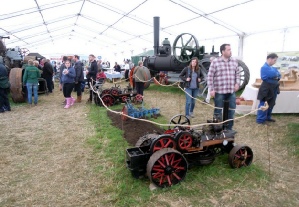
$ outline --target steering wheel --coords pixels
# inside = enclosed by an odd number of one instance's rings
[[[188,63],[191,59],[191,58],[195,56],[197,57],[199,53],[199,46],[198,41],[194,35],[187,33],[183,33],[176,37],[175,41],[174,39],[173,48],[173,54],[176,60],[177,60],[182,63]]]

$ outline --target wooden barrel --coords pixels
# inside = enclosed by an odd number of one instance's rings
[[[15,103],[25,102],[25,99],[24,94],[22,88],[22,83],[23,69],[21,68],[12,68],[9,75],[9,80],[11,85],[10,90],[11,95],[12,99]]]

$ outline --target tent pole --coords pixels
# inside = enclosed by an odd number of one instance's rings
[[[244,37],[246,35],[237,35],[239,36],[238,51],[238,58],[241,60],[243,60],[243,51]]]

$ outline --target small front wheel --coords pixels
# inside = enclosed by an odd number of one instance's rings
[[[253,157],[253,153],[250,147],[249,147],[245,145],[237,145],[233,147],[229,154],[229,165],[233,168],[240,168],[244,166],[248,166],[252,163]]]

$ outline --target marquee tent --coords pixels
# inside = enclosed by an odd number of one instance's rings
[[[3,39],[7,47],[14,47],[27,48],[31,52],[37,52],[45,56],[61,54],[82,54],[87,55],[91,53],[104,58],[108,58],[110,62],[125,59],[145,51],[153,49],[153,16],[160,16],[160,43],[166,37],[172,42],[180,33],[192,33],[198,40],[200,45],[205,45],[207,52],[211,52],[212,46],[218,51],[221,43],[231,43],[233,55],[238,56],[247,64],[251,71],[252,77],[258,76],[259,69],[264,62],[267,52],[298,51],[299,45],[297,38],[299,34],[299,24],[296,17],[297,11],[296,2],[292,0],[227,0],[223,1],[215,0],[206,1],[202,0],[111,0],[107,1],[99,0],[11,0],[1,4],[0,27],[0,37],[10,36],[10,39]]]

